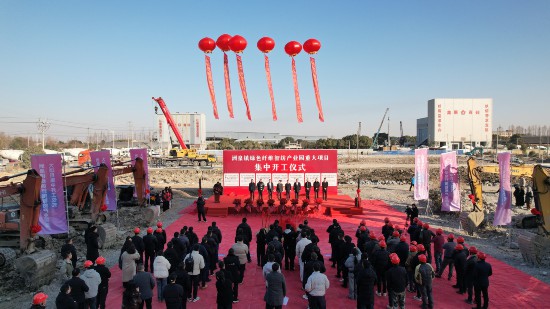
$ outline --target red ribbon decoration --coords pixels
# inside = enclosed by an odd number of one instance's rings
[[[264,53],[265,65],[266,75],[268,86],[269,93],[271,101],[272,107],[272,112],[273,120],[276,121],[277,119],[276,107],[275,104],[271,78],[269,60],[268,56]]]
[[[219,119],[218,112],[215,95],[213,82],[212,75],[210,57],[207,55],[205,55],[206,73],[207,77],[207,81],[211,99],[213,107],[213,111],[215,119]]]
[[[294,57],[292,57],[292,71],[293,77],[294,91],[296,104],[296,108],[297,118],[299,123],[303,122],[302,114],[299,91],[297,77],[296,66]]]
[[[224,51],[224,73],[225,87],[227,103],[230,118],[234,118],[233,108],[232,101],[231,91],[229,75],[228,58],[227,54]]]
[[[249,120],[251,120],[251,116],[249,104],[247,96],[247,92],[246,87],[244,74],[242,62],[242,57],[238,54],[236,54],[237,63],[239,80],[241,90],[244,102],[245,102],[246,109],[246,113]]]
[[[315,59],[312,57],[310,57],[310,61],[312,76],[314,90],[316,101],[317,106],[319,113],[319,120],[324,123],[324,116],[323,114],[321,100],[319,91],[318,84],[317,76]]]

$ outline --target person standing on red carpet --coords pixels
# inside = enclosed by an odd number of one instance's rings
[[[200,298],[198,294],[200,275],[202,270],[205,266],[204,258],[202,256],[199,252],[199,244],[195,244],[193,247],[192,252],[188,254],[184,260],[185,269],[188,273],[190,275],[190,279],[192,284],[192,298],[188,299],[189,302],[194,301],[192,302],[197,302]]]
[[[232,281],[232,302],[239,302],[238,295],[238,286],[242,281],[240,270],[240,262],[238,257],[234,253],[234,249],[230,248],[227,256],[223,260],[223,262],[219,262],[220,265],[223,264],[225,268],[226,272],[230,273]]]
[[[300,179],[296,179],[296,180],[293,186],[294,192],[294,196],[296,200],[297,198],[298,200],[299,196],[301,189],[301,184],[299,180]]]
[[[205,221],[203,222],[207,222],[206,218],[205,205],[206,204],[203,196],[199,196],[196,203],[197,207],[198,218],[198,222]]]
[[[384,220],[385,223],[383,227],[382,228],[382,235],[384,236],[384,240],[387,241],[388,239],[392,234],[394,230],[393,228],[393,224],[390,221],[388,217],[387,216]]]
[[[457,244],[455,248],[455,252],[453,254],[453,258],[454,264],[456,271],[456,284],[452,287],[460,289],[456,292],[460,294],[465,294],[464,274],[466,265],[466,255],[463,250],[463,246],[461,244]]]
[[[269,178],[269,180],[266,186],[267,187],[268,195],[268,199],[272,199],[273,197],[274,185],[271,178],[270,180]]]
[[[254,194],[256,190],[256,184],[255,184],[253,179],[251,179],[251,182],[250,182],[248,187],[250,195],[249,199],[250,198],[253,202],[255,200],[254,195]]]
[[[303,281],[304,265],[304,263],[301,258],[305,247],[311,243],[311,241],[308,237],[307,232],[303,230],[301,233],[301,237],[300,241],[297,242],[296,247],[296,253],[298,257],[299,261],[300,269],[300,280]]]
[[[377,278],[376,274],[371,265],[368,259],[362,259],[361,264],[361,269],[357,274],[356,280],[357,288],[357,309],[374,309],[374,286],[377,282]]]
[[[242,235],[238,235],[236,239],[236,243],[231,247],[234,250],[234,254],[239,258],[240,266],[239,264],[240,270],[241,278],[244,278],[246,268],[247,258],[248,254],[249,256],[249,247],[245,244],[244,244]]]
[[[282,182],[282,180],[278,180],[280,181],[278,182],[276,187],[277,195],[278,200],[281,200],[282,196],[282,191],[283,193],[284,186]]]
[[[419,236],[419,240],[424,246],[426,250],[427,262],[427,263],[431,264],[432,258],[432,252],[431,248],[432,240],[436,235],[430,230],[430,227],[428,223],[423,223],[423,228]]]
[[[416,256],[417,252],[417,250],[416,246],[412,245],[409,248],[409,254],[405,263],[405,267],[407,271],[408,287],[408,291],[411,292],[416,292],[416,287],[414,279],[414,274],[415,268],[412,264],[412,259]]]
[[[280,267],[276,262],[272,266],[272,270],[266,277],[266,292],[264,296],[264,300],[266,303],[266,309],[281,309],[283,304],[284,299],[286,296],[286,285],[285,278],[281,272],[279,271]]]
[[[422,296],[422,308],[425,309],[430,308],[430,309],[434,308],[433,298],[432,291],[432,284],[435,274],[431,265],[427,263],[426,255],[422,254],[417,257],[420,263],[415,270],[415,279]]]
[[[457,244],[454,241],[454,235],[450,233],[447,237],[448,242],[443,245],[444,253],[444,258],[440,270],[436,276],[437,278],[441,278],[443,272],[447,266],[448,264],[449,268],[448,279],[450,281],[452,277],[454,262],[452,256],[454,252],[454,250]]]
[[[141,299],[141,303],[139,306],[140,309],[144,309],[144,305],[148,309],[152,309],[153,290],[156,285],[155,281],[151,273],[144,271],[143,264],[137,264],[137,272],[133,278],[133,283],[138,286]]]
[[[264,182],[260,179],[256,186],[258,191],[258,199],[263,201],[263,193],[265,186]]]
[[[296,254],[296,242],[297,234],[294,229],[290,224],[287,224],[283,234],[283,242],[285,270],[294,271],[295,267],[295,262],[294,262]]]
[[[489,302],[489,296],[488,292],[489,282],[489,278],[492,274],[492,268],[490,264],[486,262],[486,254],[482,252],[478,252],[477,256],[479,260],[475,266],[474,273],[475,275],[474,280],[475,298],[477,307],[472,309],[484,309],[488,308]],[[483,293],[483,306],[481,306],[481,296]]]
[[[238,233],[239,229],[241,229],[242,230],[243,242],[249,249],[250,247],[250,243],[252,240],[252,230],[250,226],[247,222],[247,218],[242,218],[242,221],[237,228],[237,232],[236,235],[240,234]],[[250,252],[248,252],[246,257],[249,264],[251,260]]]
[[[390,307],[395,308],[405,309],[406,288],[407,284],[407,275],[406,271],[404,267],[400,266],[400,258],[394,253],[390,259],[392,266],[387,270],[386,275],[388,290],[390,297]]]
[[[436,236],[432,238],[432,242],[434,247],[434,254],[436,269],[435,271],[438,275],[441,269],[443,252],[443,247],[445,239],[443,235],[443,231],[440,227],[436,232]]]
[[[465,301],[469,304],[473,304],[472,300],[473,298],[473,288],[475,277],[475,267],[478,260],[477,255],[477,248],[472,245],[469,249],[470,256],[467,260],[465,270],[464,279],[468,297]]]
[[[326,202],[328,199],[328,185],[329,187],[328,180],[327,182],[325,177],[324,179],[321,185],[322,185],[323,197],[323,198]]]
[[[377,285],[377,296],[387,296],[387,287],[386,276],[385,276],[389,261],[389,252],[386,251],[386,241],[380,241],[379,246],[381,248],[374,252],[372,262],[377,275],[378,280]]]
[[[310,198],[310,193],[312,184],[311,183],[309,180],[310,179],[306,179],[305,183],[304,184],[305,192],[305,196],[308,201]]]
[[[309,309],[326,309],[326,301],[325,296],[326,292],[330,286],[329,280],[326,275],[320,272],[321,268],[321,264],[316,262],[313,266],[314,272],[309,277],[305,286],[305,289],[308,295]]]
[[[317,199],[319,198],[318,193],[319,195],[320,183],[317,178],[316,178],[313,184],[314,194],[314,198]]]

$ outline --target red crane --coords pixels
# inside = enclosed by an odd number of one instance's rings
[[[152,97],[152,99],[156,101],[160,107],[169,125],[176,136],[177,139],[180,145],[181,149],[187,149],[182,136],[177,127],[162,97],[156,98]]]

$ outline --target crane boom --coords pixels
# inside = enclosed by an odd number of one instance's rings
[[[160,107],[168,123],[175,135],[180,145],[181,149],[187,149],[182,136],[177,127],[162,97],[156,98],[152,97],[152,99],[156,101]]]
[[[388,111],[389,111],[389,108],[387,108],[385,112],[377,132],[374,139],[372,149],[374,149],[378,148],[378,137],[386,116]],[[388,137],[389,139],[389,136]]]

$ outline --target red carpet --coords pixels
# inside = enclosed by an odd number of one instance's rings
[[[489,256],[486,260],[493,266],[493,275],[490,279],[490,308],[542,308],[550,304],[550,285],[544,283],[539,280]],[[405,215],[381,201],[373,200],[363,201],[362,203],[365,215],[349,217],[333,213],[333,217],[327,217],[319,214],[307,219],[310,225],[321,239],[319,244],[324,255],[329,257],[330,251],[326,229],[331,223],[332,218],[337,218],[345,232],[353,237],[355,230],[361,219],[366,219],[369,229],[380,235],[385,216],[400,225],[404,225]],[[167,228],[167,234],[171,235],[185,225],[193,226],[199,238],[203,236],[212,221],[216,221],[223,234],[223,240],[220,246],[220,254],[225,254],[233,243],[236,226],[241,222],[241,217],[230,215],[224,218],[207,216],[208,223],[198,223],[195,215],[190,213],[194,210],[192,205],[182,214],[180,218]],[[256,248],[253,240],[251,248],[253,262],[247,265],[244,283],[239,288],[239,303],[233,305],[233,308],[265,308],[263,298],[265,287],[261,270],[257,265],[255,256]],[[434,279],[434,298],[435,308],[469,308],[473,307],[464,302],[465,296],[456,294],[455,289],[451,287],[455,282],[453,277],[453,281],[442,279]],[[355,308],[355,302],[347,298],[347,289],[341,287],[335,275],[336,269],[328,267],[327,272],[331,285],[326,296],[328,308]],[[299,271],[291,272],[285,271],[289,301],[287,308],[307,308],[307,302],[301,297],[303,293],[299,281]],[[110,308],[120,308],[122,293],[121,272],[116,265],[111,270],[113,275],[110,284],[108,303]],[[195,303],[187,303],[187,308],[216,308],[216,298],[215,279],[211,277],[212,281],[207,289],[199,291],[200,300]],[[262,217],[257,215],[248,215],[248,221],[255,234],[262,225]],[[406,305],[410,308],[419,308],[421,303],[413,299],[414,294],[407,293]],[[375,308],[386,308],[388,302],[386,297],[375,297]],[[329,196],[329,201],[342,201],[348,206],[351,198],[344,196]],[[157,302],[155,295],[153,308],[165,308],[164,304]],[[207,205],[212,204],[212,199],[208,199]],[[270,222],[276,218],[271,217]]]

